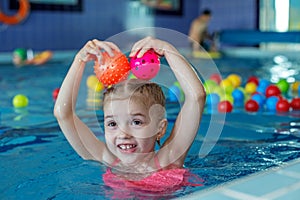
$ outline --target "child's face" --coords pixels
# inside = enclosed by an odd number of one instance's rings
[[[104,107],[104,118],[105,136],[107,145],[111,152],[119,158],[122,162],[127,163],[133,163],[137,161],[141,158],[146,156],[145,154],[149,153],[154,151],[155,143],[157,136],[159,132],[159,120],[157,115],[155,109],[160,109],[159,106],[153,106],[150,110],[148,109],[140,103],[136,103],[127,99],[123,100],[114,100],[106,103]]]

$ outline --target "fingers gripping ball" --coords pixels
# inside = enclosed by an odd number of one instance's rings
[[[106,86],[109,86],[115,84],[124,80],[127,79],[128,75],[129,75],[130,67],[129,63],[125,55],[119,52],[114,52],[114,56],[110,57],[107,52],[103,52],[102,54],[104,62],[104,64],[103,65],[99,64],[101,63],[95,62],[94,71],[98,80]]]
[[[133,56],[130,60],[130,65],[132,73],[138,78],[141,79],[145,80],[149,80],[155,77],[156,76],[160,69],[160,61],[158,56],[152,49],[148,51],[140,58],[134,57]]]

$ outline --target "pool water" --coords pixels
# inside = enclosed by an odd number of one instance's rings
[[[197,187],[185,186],[174,192],[154,193],[139,191],[132,193],[124,193],[121,197],[102,182],[102,175],[107,168],[103,165],[95,162],[82,160],[69,145],[59,127],[53,115],[54,102],[52,95],[53,90],[59,87],[72,61],[72,54],[69,58],[63,61],[50,63],[40,67],[27,66],[22,68],[16,68],[10,65],[0,65],[0,154],[1,158],[0,167],[1,178],[0,183],[0,199],[106,199],[126,197],[131,198],[165,199],[183,197],[187,194],[217,186],[222,184],[254,173],[283,165],[289,161],[300,157],[300,127],[299,112],[295,111],[280,114],[267,112],[247,113],[240,107],[227,115],[221,135],[217,140],[211,151],[205,156],[199,154],[200,148],[203,144],[204,135],[211,123],[212,115],[220,115],[217,113],[205,112],[202,119],[199,133],[188,154],[185,165],[190,171],[203,179],[203,187]],[[272,60],[268,59],[238,58],[225,58],[215,61],[221,73],[225,76],[231,73],[240,74],[244,80],[251,74],[270,79],[274,77],[269,70]],[[78,101],[77,110],[78,114],[96,134],[100,139],[104,139],[101,120],[103,116],[102,111],[92,107],[87,102],[88,96],[85,81],[87,77],[93,73],[93,68],[88,66],[85,71]],[[13,108],[11,101],[14,96],[20,93],[26,95],[29,99],[29,105],[25,108],[19,109]],[[179,104],[167,102],[168,119],[172,125],[179,110]],[[291,68],[299,71],[299,63],[297,59],[292,61]],[[299,74],[290,75],[299,81]],[[199,66],[205,65],[205,61],[199,61]],[[215,125],[224,122],[214,121]],[[197,71],[201,71],[200,67],[196,66]]]

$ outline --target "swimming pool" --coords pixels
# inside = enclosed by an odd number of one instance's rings
[[[54,104],[52,93],[55,88],[59,87],[70,65],[74,52],[70,52],[68,56],[40,67],[30,67],[17,68],[7,64],[0,64],[0,85],[1,89],[0,102],[0,150],[1,160],[0,167],[1,171],[0,190],[1,199],[110,199],[115,195],[111,189],[102,182],[102,175],[105,170],[105,166],[89,161],[83,161],[70,146],[60,130],[52,112]],[[227,115],[221,135],[216,144],[206,156],[199,155],[199,150],[203,142],[204,134],[208,129],[213,115],[220,115],[216,113],[205,112],[203,117],[198,135],[187,157],[185,166],[204,180],[204,187],[184,187],[172,193],[149,193],[139,192],[129,195],[142,198],[170,198],[183,197],[194,192],[211,188],[256,172],[283,165],[289,161],[300,157],[299,120],[299,112],[295,111],[281,114],[264,112],[252,113],[247,113],[242,109],[236,109],[231,113]],[[269,79],[272,75],[269,69],[274,63],[269,57],[261,58],[250,58],[225,57],[215,61],[222,75],[233,73],[240,74],[245,80],[250,74]],[[98,137],[103,139],[103,133],[99,127],[98,118],[102,118],[102,112],[90,106],[86,89],[85,81],[89,75],[93,74],[92,67],[88,67],[84,74],[83,82],[78,105],[78,114],[96,133]],[[21,93],[29,97],[29,104],[26,108],[20,109],[13,108],[11,101],[14,95]],[[167,106],[168,118],[172,124],[178,111],[178,104],[169,102]],[[299,60],[295,58],[289,61],[293,64],[289,68],[299,70]],[[197,64],[196,69],[204,66],[206,61],[197,59],[192,62]],[[292,76],[299,80],[299,73]],[[165,72],[164,76],[169,76]]]

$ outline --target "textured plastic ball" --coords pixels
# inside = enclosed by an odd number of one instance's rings
[[[284,94],[288,92],[289,88],[289,83],[284,79],[282,79],[278,81],[276,85],[280,90],[282,94],[283,93]]]
[[[272,96],[268,98],[267,99],[265,105],[266,103],[266,107],[268,111],[272,111],[272,112],[276,111],[276,105],[279,100],[279,97],[277,96]]]
[[[218,84],[221,84],[219,83],[223,80],[222,79],[221,75],[217,73],[213,73],[210,77],[209,79],[214,81]]]
[[[86,83],[88,88],[94,90],[95,92],[99,92],[104,89],[104,85],[101,83],[95,75],[90,75],[87,79]]]
[[[265,103],[265,98],[262,94],[256,93],[257,94],[253,94],[251,97],[252,100],[256,101],[259,105],[261,108]]]
[[[249,112],[257,112],[259,110],[259,106],[258,102],[252,99],[248,100],[245,104],[245,110]]]
[[[281,93],[280,89],[275,85],[270,85],[266,88],[266,92],[265,94],[267,98],[271,96],[279,96]]]
[[[242,79],[241,78],[239,75],[235,74],[231,74],[226,78],[230,80],[234,88],[236,88],[240,86],[241,84]]]
[[[135,56],[130,59],[130,65],[132,73],[138,78],[141,79],[145,80],[149,80],[155,77],[159,71],[160,69],[160,61],[158,55],[152,50],[150,50],[146,52],[145,53],[141,58],[138,58]]]
[[[19,94],[15,96],[14,97],[12,102],[14,107],[16,108],[20,108],[28,106],[29,101],[27,97],[25,95]]]
[[[291,108],[294,110],[300,110],[300,98],[298,97],[294,97],[296,98],[293,98],[290,104]]]
[[[290,106],[289,102],[285,99],[281,99],[277,102],[276,107],[276,111],[279,112],[288,112],[290,107]]]
[[[113,57],[110,57],[107,52],[103,52],[102,55],[103,61],[104,59],[104,63],[103,65],[99,64],[101,63],[95,62],[94,71],[98,80],[106,86],[116,84],[126,79],[127,79],[128,75],[129,75],[130,67],[129,63],[125,55],[120,52],[115,51]]]
[[[57,88],[53,90],[52,95],[53,99],[56,100],[59,93],[60,88]]]
[[[256,76],[252,76],[248,78],[247,83],[253,82],[254,83],[257,85],[259,85],[259,80]]]
[[[245,86],[245,92],[249,94],[254,94],[252,93],[256,92],[257,84],[253,82],[248,82]]]
[[[233,108],[232,104],[228,101],[224,100],[226,101],[223,101],[219,102],[218,107],[218,111],[222,113],[225,113],[232,112]]]
[[[219,101],[220,103],[220,98],[218,94],[214,93],[211,93],[207,95],[206,98],[206,105],[209,106],[214,106],[218,105]]]

